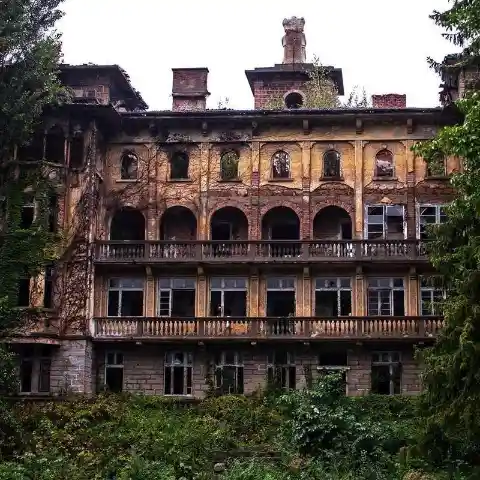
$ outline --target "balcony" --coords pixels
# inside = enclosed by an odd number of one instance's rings
[[[162,317],[103,317],[94,319],[95,327],[94,337],[99,340],[192,340],[196,341],[205,340],[223,341],[228,339],[253,341],[262,340],[301,340],[305,341],[326,340],[366,340],[370,339],[421,340],[435,337],[443,325],[443,319],[439,317],[350,317],[319,318],[313,317],[290,317],[286,318],[268,317],[225,317],[180,318]]]
[[[384,262],[427,261],[425,243],[417,240],[325,240],[294,241],[292,240],[260,241],[126,241],[96,241],[95,261],[99,263],[214,263],[287,263],[298,262],[303,263],[321,262],[330,263],[360,261]]]

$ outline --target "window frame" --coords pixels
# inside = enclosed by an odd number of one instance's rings
[[[171,293],[175,290],[192,290],[192,288],[188,286],[179,286],[175,287],[175,281],[193,281],[193,289],[195,293],[195,300],[197,297],[197,278],[188,276],[183,277],[180,276],[176,277],[161,277],[157,279],[156,286],[156,308],[157,316],[164,318],[172,318],[173,294]],[[170,293],[169,294],[169,300],[168,315],[162,315],[161,294],[166,292]],[[170,285],[169,287],[162,286],[160,283],[169,281]]]
[[[322,179],[328,179],[333,180],[342,178],[341,169],[341,155],[339,151],[333,148],[330,148],[323,153],[322,160]],[[334,175],[327,175],[326,172],[326,163],[327,155],[332,154],[332,153],[336,154],[337,169],[337,173]]]
[[[248,311],[248,277],[234,276],[230,277],[226,276],[221,277],[219,276],[215,276],[210,278],[209,285],[209,305],[211,310],[212,304],[212,292],[221,292],[221,301],[220,305],[221,309],[220,317],[223,317],[225,312],[225,293],[235,291],[245,292],[245,296],[246,300],[245,310]],[[225,286],[225,280],[244,281],[244,287],[236,287],[238,286],[231,287]],[[212,285],[215,280],[220,280],[220,286],[217,287]]]
[[[19,393],[22,395],[30,395],[49,394],[51,390],[52,360],[53,351],[44,345],[33,345],[29,355],[20,354],[20,364]],[[22,372],[22,366],[26,362],[30,362],[31,366],[30,379],[30,387],[27,391],[23,389]],[[48,375],[47,378],[46,388],[43,388],[42,383],[43,378],[42,373],[42,364],[46,361]]]
[[[297,368],[295,354],[289,351],[285,352],[286,356],[286,363],[277,363],[277,351],[269,351],[267,354],[266,371],[267,369],[267,384],[275,387],[279,387],[275,383],[275,375],[279,369],[281,372],[281,383],[280,388],[284,390],[295,390],[297,386]],[[293,387],[291,384],[292,374],[293,372]],[[272,381],[269,380],[271,376]]]
[[[382,148],[376,152],[374,162],[374,178],[377,179],[381,180],[390,179],[394,179],[395,177],[395,156],[392,151],[388,148],[384,147],[386,148]],[[379,171],[377,163],[379,158],[379,155],[383,153],[383,152],[387,153],[391,156],[392,166],[392,171],[390,175],[378,175]]]
[[[435,292],[441,292],[442,301],[446,300],[446,289],[434,285],[430,286],[422,286],[422,281],[425,279],[438,278],[441,282],[441,277],[438,275],[421,275],[418,277],[419,293],[419,314],[422,316],[435,316],[442,315],[443,311],[434,311],[439,308],[437,303],[435,301]],[[425,313],[423,310],[423,293],[428,293],[430,298],[429,299],[429,303],[432,313]]]
[[[239,179],[239,165],[240,155],[236,150],[232,149],[228,149],[221,152],[220,159],[220,181],[234,181]],[[228,155],[235,155],[234,161],[233,158],[228,160],[229,161],[235,162],[235,175],[230,177],[227,175],[225,175],[224,162]]]
[[[406,316],[407,314],[405,277],[390,277],[372,276],[367,278],[366,291],[366,296],[367,316],[378,317],[402,316],[403,315],[396,315],[394,311],[394,291],[403,291],[403,308],[404,312],[403,316]],[[390,313],[388,314],[379,313],[375,314],[371,313],[370,308],[370,292],[374,291],[379,292],[387,289],[387,287],[379,286],[371,286],[370,282],[376,280],[389,280],[389,305]],[[379,312],[381,312],[381,297],[377,292],[377,307]],[[402,287],[395,286],[395,280],[402,280]]]
[[[164,390],[163,394],[166,396],[183,397],[189,397],[193,396],[193,380],[194,360],[192,352],[177,350],[174,350],[165,352],[164,363]],[[173,393],[174,387],[174,368],[183,368],[183,393]],[[170,370],[170,383],[169,390],[171,393],[167,393],[167,369]],[[183,355],[183,361],[179,364],[175,363],[175,356],[178,354]]]
[[[125,380],[124,372],[125,358],[124,353],[118,350],[106,350],[105,353],[104,376],[104,387],[108,389],[107,380],[107,369],[122,369],[122,383],[121,387],[120,392],[124,392]],[[109,362],[109,355],[113,355],[115,361],[112,363]],[[121,362],[118,362],[118,357],[121,356]]]
[[[141,315],[135,316],[135,318],[140,318],[145,316],[145,310],[146,306],[145,303],[146,283],[144,278],[136,277],[109,277],[107,280],[107,302],[106,309],[107,317],[112,318],[124,318],[133,317],[130,315],[125,317],[121,315],[122,309],[122,301],[123,291],[142,291],[142,302],[143,310]],[[115,292],[115,291],[119,292],[118,299],[118,311],[119,315],[112,316],[108,315],[110,296],[110,292]],[[118,280],[119,282],[126,281],[142,281],[142,288],[138,287],[111,287],[111,280]]]
[[[353,311],[353,299],[352,278],[344,276],[330,277],[319,276],[314,278],[313,287],[313,305],[312,305],[315,310],[315,317],[316,315],[316,295],[315,295],[317,291],[333,291],[337,293],[337,309],[338,317],[341,317],[341,292],[344,291],[350,292],[350,298],[351,308]],[[335,280],[335,287],[318,287],[318,282],[322,280],[326,281],[329,280]],[[349,284],[349,287],[342,286],[342,280],[348,280]]]
[[[289,153],[283,149],[279,149],[272,154],[270,161],[270,172],[272,180],[288,180],[292,178],[291,167],[291,157]],[[287,163],[286,164],[286,171],[288,172],[287,176],[282,176],[275,173],[276,169],[275,168],[275,160],[276,156],[281,154],[285,154]]]
[[[169,173],[168,180],[172,182],[178,182],[186,181],[190,180],[190,157],[187,151],[181,150],[175,150],[171,155],[169,161]],[[181,157],[183,161],[186,161],[186,177],[172,177],[173,170],[172,166],[174,161],[176,157]]]
[[[371,351],[371,390],[373,390],[373,367],[378,366],[389,366],[389,391],[388,395],[394,395],[402,393],[403,378],[401,351]],[[395,376],[394,368],[399,367],[399,375],[400,379],[398,387],[398,392],[395,391],[394,374]],[[382,358],[383,354],[388,356],[388,360],[386,361],[381,360],[377,361],[374,360],[375,354]],[[395,361],[394,357],[398,357]],[[376,394],[381,394],[377,392]]]
[[[426,240],[426,238],[422,238],[422,223],[421,221],[424,216],[421,212],[423,208],[435,208],[435,223],[428,223],[424,225],[439,225],[444,222],[440,221],[442,217],[442,212],[446,219],[446,213],[441,211],[446,209],[447,205],[442,203],[438,204],[430,203],[418,203],[416,206],[416,219],[417,217],[416,226],[416,236],[418,240]]]
[[[364,239],[367,240],[377,241],[390,240],[387,238],[388,234],[388,229],[387,220],[389,216],[387,214],[389,207],[402,208],[403,239],[407,239],[407,233],[406,208],[406,204],[366,204],[364,208]],[[380,223],[369,222],[369,208],[382,208],[383,210],[382,216],[383,220],[382,227],[383,225],[382,237],[378,239],[369,239],[369,225],[380,225]]]
[[[139,178],[139,157],[135,151],[131,150],[126,150],[122,152],[120,159],[120,181],[137,181]],[[128,160],[134,162],[135,162],[135,175],[131,177],[129,176],[123,176],[125,171],[128,175],[128,170],[124,168],[124,161]],[[134,159],[130,158],[131,155]]]
[[[238,351],[230,352],[220,351],[214,359],[214,384],[216,389],[222,389],[224,383],[223,372],[225,368],[234,368],[234,375],[235,391],[231,391],[227,392],[221,391],[222,394],[244,394],[245,389],[244,366],[244,361],[242,353]],[[233,353],[234,357],[234,363],[227,363],[226,360],[227,353]],[[222,378],[221,386],[218,383],[218,377],[219,371]],[[240,384],[239,378],[241,372],[241,386]],[[220,358],[219,362],[215,361]]]

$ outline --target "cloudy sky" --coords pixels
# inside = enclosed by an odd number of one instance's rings
[[[151,109],[169,109],[171,105],[171,67],[209,67],[209,107],[215,108],[220,100],[228,96],[231,108],[253,108],[253,98],[243,71],[257,67],[266,67],[282,61],[283,55],[281,40],[283,33],[282,20],[293,15],[305,17],[308,60],[316,53],[323,64],[342,68],[346,92],[358,85],[365,88],[368,94],[391,93],[406,93],[408,106],[434,106],[438,104],[439,78],[427,67],[426,56],[441,58],[454,50],[428,16],[434,9],[443,10],[448,6],[448,0],[328,0],[202,0],[65,0],[63,8],[66,14],[57,27],[63,33],[64,61],[70,63],[118,64],[128,72],[134,85],[142,94]]]

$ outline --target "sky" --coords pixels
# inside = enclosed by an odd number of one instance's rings
[[[401,93],[407,95],[407,107],[428,107],[438,105],[439,77],[427,67],[427,55],[439,60],[456,49],[441,37],[441,30],[428,18],[433,10],[445,10],[448,6],[448,0],[258,0],[176,0],[65,0],[62,7],[65,15],[57,26],[63,37],[64,62],[74,64],[90,63],[119,65],[127,71],[135,88],[140,91],[151,110],[171,109],[172,67],[209,67],[208,87],[211,94],[207,106],[216,109],[220,100],[229,99],[229,108],[253,109],[253,98],[244,72],[248,69],[271,66],[283,60],[282,37],[284,33],[282,22],[284,18],[294,16],[305,18],[307,61],[317,54],[322,64],[342,68],[346,93],[358,86],[369,94]]]

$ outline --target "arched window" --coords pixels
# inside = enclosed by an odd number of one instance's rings
[[[138,157],[134,152],[128,151],[122,154],[121,161],[121,180],[133,180],[138,178]]]
[[[288,153],[284,151],[278,151],[272,155],[272,178],[277,179],[290,178],[291,165],[290,164],[290,157]]]
[[[187,153],[183,152],[175,152],[172,156],[170,163],[170,180],[184,180],[189,178],[189,158]]]
[[[323,178],[340,178],[341,175],[340,170],[340,155],[338,151],[333,150],[329,150],[324,153],[323,160]]]
[[[388,149],[383,149],[376,154],[375,163],[375,176],[378,177],[389,178],[393,178],[394,174],[394,162],[393,155]]]
[[[291,109],[298,109],[302,107],[304,102],[304,99],[301,93],[297,92],[291,92],[286,95],[285,100],[285,104],[286,108]]]
[[[234,180],[238,178],[238,168],[239,158],[238,153],[232,150],[223,153],[221,157],[220,166],[220,172],[222,180]]]

